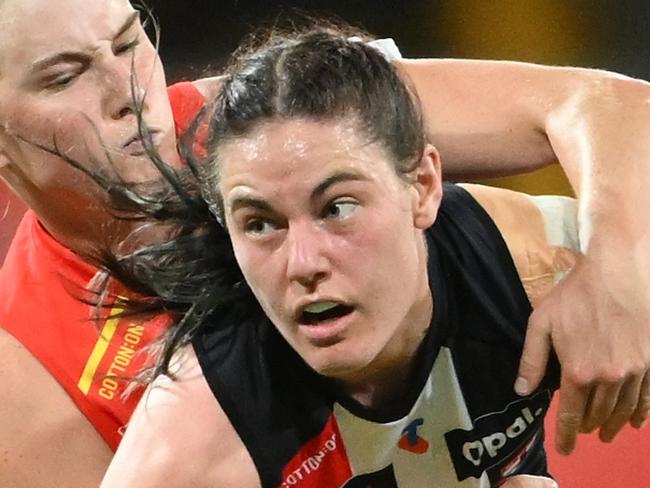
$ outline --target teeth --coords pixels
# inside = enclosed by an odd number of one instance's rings
[[[321,313],[334,308],[339,305],[337,303],[328,301],[323,302],[319,302],[312,304],[305,308],[305,312],[317,314]]]

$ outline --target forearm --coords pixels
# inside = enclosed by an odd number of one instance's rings
[[[579,198],[580,206],[579,214],[583,251],[595,246],[604,246],[612,251],[608,255],[618,258],[617,251],[634,253],[628,261],[643,270],[649,270],[650,226],[643,210],[650,208],[650,130],[650,83],[603,71],[578,68],[551,67],[515,62],[452,60],[404,60],[400,65],[413,81],[420,97],[431,140],[441,152],[444,172],[449,177],[488,176],[529,170],[559,160]]]
[[[482,174],[516,168],[535,167],[554,157],[559,159],[579,198],[578,215],[581,257],[567,275],[537,305],[530,319],[516,389],[523,396],[534,390],[544,376],[551,348],[555,351],[563,370],[558,410],[556,445],[559,452],[569,454],[575,446],[577,434],[600,428],[600,439],[610,442],[627,421],[637,428],[649,417],[650,400],[650,221],[646,214],[650,206],[650,84],[603,71],[568,68],[552,68],[514,63],[472,62],[455,61],[432,63],[426,61],[404,63],[422,98],[425,116],[430,125],[432,142],[443,152],[443,169],[452,174]],[[531,220],[518,215],[516,221],[531,225]]]
[[[603,102],[597,86],[620,81],[624,77],[603,71],[577,68],[551,67],[525,63],[500,61],[444,60],[403,60],[399,65],[413,82],[420,98],[431,141],[441,152],[446,176],[464,179],[479,176],[495,176],[533,170],[558,160],[569,175],[580,174],[582,163],[566,151],[561,151],[561,146],[572,147],[576,143],[575,135],[558,130],[563,124],[562,115],[569,115],[568,108],[573,107],[575,120],[590,121],[593,115],[578,105],[578,97]],[[639,110],[638,104],[631,100],[621,101],[625,110]],[[613,128],[607,128],[607,121],[602,121],[605,133],[615,132]],[[644,87],[643,82],[627,79],[627,83]],[[609,107],[615,100],[605,100]]]
[[[608,312],[615,316],[630,315],[639,319],[650,316],[650,220],[647,215],[650,204],[650,84],[625,78],[598,79],[586,87],[549,119],[549,139],[559,157],[573,162],[567,169],[567,173],[579,197],[580,240],[586,262],[598,274],[594,277],[609,296]],[[621,324],[610,321],[609,329],[620,329]],[[636,345],[641,350],[649,346],[638,340]]]
[[[650,112],[650,83],[612,75],[593,78],[557,109],[551,112],[547,118],[546,131],[550,142],[559,159],[565,162],[565,171],[579,198],[580,205],[579,216],[583,251],[588,251],[591,246],[600,245],[603,233],[607,235],[609,245],[623,244],[633,252],[636,245],[642,245],[647,253],[650,245],[650,227],[646,212],[650,207]]]

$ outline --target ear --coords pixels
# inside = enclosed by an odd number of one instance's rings
[[[423,152],[423,154],[417,166],[411,174],[413,179],[413,185],[416,195],[414,200],[413,211],[414,224],[416,228],[425,229],[429,227],[435,222],[442,197],[442,186],[440,157],[438,152],[434,146],[427,144]]]

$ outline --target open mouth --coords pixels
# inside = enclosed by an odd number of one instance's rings
[[[349,314],[353,311],[353,307],[333,302],[318,302],[305,307],[305,308],[300,315],[300,323],[308,325],[317,325],[322,323],[340,318]]]

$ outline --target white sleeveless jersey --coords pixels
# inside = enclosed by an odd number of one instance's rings
[[[429,283],[435,302],[434,316],[417,360],[413,387],[398,405],[382,410],[370,409],[337,394],[327,381],[312,371],[284,341],[265,317],[243,319],[251,310],[215,319],[212,327],[201,332],[193,344],[208,383],[250,453],[265,487],[330,488],[364,488],[483,487],[497,486],[513,474],[548,475],[543,444],[543,418],[559,380],[559,367],[554,359],[540,388],[529,397],[518,397],[513,389],[531,307],[504,241],[490,217],[465,190],[453,185],[445,185],[443,202],[436,223],[426,233],[429,256]]]

